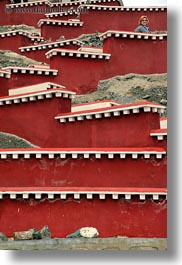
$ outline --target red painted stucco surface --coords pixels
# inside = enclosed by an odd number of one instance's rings
[[[144,74],[165,73],[167,69],[166,55],[167,51],[167,40],[150,40],[123,38],[107,38],[104,42],[104,53],[108,53],[111,54],[110,59],[97,59],[76,57],[62,56],[58,53],[58,54],[50,58],[50,67],[53,69],[59,69],[58,74],[55,80],[65,86],[79,94],[88,93],[97,89],[99,80],[110,78],[117,75],[122,75],[130,73]]]
[[[44,225],[48,225],[51,231],[52,237],[64,237],[69,234],[82,227],[87,226],[97,227],[99,233],[99,237],[109,237],[118,235],[123,236],[134,237],[163,238],[167,237],[167,226],[165,221],[167,217],[167,207],[166,200],[162,200],[155,202],[153,200],[149,199],[143,202],[136,199],[128,201],[122,198],[118,200],[114,200],[108,197],[104,200],[99,200],[97,196],[93,200],[89,200],[82,198],[79,200],[75,200],[71,197],[65,200],[56,199],[51,201],[43,198],[41,201],[32,199],[26,200],[19,199],[13,200],[5,199],[0,201],[1,214],[0,216],[1,230],[8,236],[12,236],[14,231],[23,231],[32,228],[41,229]]]
[[[88,34],[96,32],[96,31],[101,33],[110,30],[134,31],[137,26],[138,26],[138,22],[139,18],[143,15],[148,15],[150,22],[150,30],[153,31],[157,30],[158,31],[162,31],[160,30],[167,31],[167,11],[156,11],[158,12],[152,11],[129,11],[99,10],[95,10],[89,9],[91,10],[84,11],[80,13],[80,22],[84,23],[82,27],[77,27],[71,26],[44,24],[41,27],[41,34],[44,38],[48,38],[51,36],[53,40],[57,39],[60,35],[64,35],[66,38],[77,37],[82,34]],[[58,19],[63,20],[61,17],[56,17],[52,19]],[[130,17],[130,19],[127,18]]]
[[[28,140],[38,146],[43,147],[65,147],[67,148],[78,147],[82,148],[85,147],[146,147],[155,146],[155,138],[150,136],[150,130],[160,128],[159,119],[159,114],[150,112],[142,112],[142,110],[137,114],[121,115],[116,117],[98,119],[94,118],[91,120],[84,119],[83,121],[80,121],[61,123],[53,118],[60,112],[69,112],[71,107],[70,103],[70,99],[61,98],[61,99],[53,97],[53,98],[18,104],[6,105],[1,106],[0,118],[1,120],[1,131],[11,133]]]
[[[5,37],[0,37],[0,50],[10,50],[12,51],[20,54],[21,53],[19,49],[18,48],[22,46],[26,46],[33,45],[33,43],[30,38],[26,37],[27,36],[18,35],[18,32],[17,35],[13,36],[12,35],[8,37],[7,36]]]
[[[103,32],[110,30],[134,31],[135,29],[138,25],[139,18],[143,15],[144,15],[148,16],[150,23],[150,29],[151,31],[160,30],[167,30],[167,10],[163,11],[148,11],[150,10],[144,11],[140,11],[134,10],[136,11],[129,10],[131,11],[123,10],[125,11],[103,10],[95,10],[91,9],[86,12],[81,12],[80,17],[80,21],[84,21],[84,29],[86,33],[91,33],[96,31]]]
[[[96,159],[94,155],[91,155],[89,159],[85,159],[82,154],[76,159],[72,158],[68,154],[66,159],[60,159],[59,155],[55,155],[55,159],[48,159],[47,155],[43,155],[41,159],[36,159],[35,155],[29,159],[25,159],[20,155],[19,160],[10,158],[5,160],[1,159],[0,162],[1,171],[0,176],[0,186],[2,187],[11,185],[16,187],[20,186],[31,187],[43,186],[60,187],[127,187],[165,188],[167,184],[166,181],[166,155],[161,159],[157,159],[155,155],[151,155],[150,159],[145,159],[143,155],[139,155],[138,159],[132,159],[130,155],[126,155],[126,159],[120,159],[119,155],[115,155],[115,159],[108,159],[107,155],[102,155],[102,159]]]
[[[45,57],[47,56],[44,54],[50,50],[50,49],[54,49],[52,48],[48,48],[47,45],[45,50],[45,48],[41,50],[38,49],[38,48],[34,51],[29,51],[21,52],[19,49],[19,53],[24,56],[26,56],[37,61],[44,62],[48,64],[49,64],[49,59]],[[66,45],[65,43],[65,46],[61,46],[60,48],[64,48],[75,49],[75,50],[79,48],[78,45],[74,44]]]
[[[20,73],[11,73],[11,77],[7,79],[8,78],[1,78],[2,82],[1,81],[0,91],[0,95],[3,96],[7,96],[8,94],[9,89],[12,89],[21,87],[26,86],[43,83],[44,82],[51,82],[56,83],[55,79],[56,75],[55,77],[51,72],[49,75],[42,74],[38,74],[22,73],[18,72]]]

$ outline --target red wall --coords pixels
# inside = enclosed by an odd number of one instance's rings
[[[37,61],[44,62],[48,64],[49,64],[50,61],[51,60],[46,58],[45,53],[49,51],[52,48],[45,48],[47,49],[38,50],[38,49],[34,51],[29,51],[21,52],[19,49],[19,53],[23,56],[26,56]],[[62,49],[63,48],[75,49],[75,50],[79,48],[79,46],[75,44],[66,45],[65,43],[65,46],[58,47]]]
[[[96,159],[94,155],[87,159],[85,159],[82,154],[76,159],[72,158],[69,154],[66,159],[60,159],[59,155],[55,155],[54,159],[47,158],[47,155],[43,155],[41,159],[36,159],[34,154],[30,159],[24,159],[22,155],[17,159],[7,158],[6,160],[2,159],[0,161],[0,166],[1,170],[0,177],[0,187],[7,187],[9,186],[14,187],[37,187],[41,186],[64,187],[139,187],[166,188],[167,184],[166,181],[166,159],[165,155],[162,159],[157,159],[155,155],[151,155],[150,159],[145,159],[143,155],[139,155],[138,159],[132,159],[130,154],[124,159],[120,159],[119,155],[115,155],[114,159],[108,159],[107,155],[102,155],[101,159]]]
[[[149,22],[150,29],[151,31],[158,30],[167,30],[167,11],[132,11],[121,11],[99,10],[91,10],[90,8],[89,12],[81,12],[80,17],[80,21],[84,21],[84,27],[85,33],[91,33],[96,31],[103,32],[110,30],[134,31],[135,29],[138,25],[138,21],[141,16],[144,15],[148,16],[150,23]]]
[[[61,123],[53,118],[59,113],[69,111],[68,107],[64,107],[65,105],[66,99],[64,99],[64,104],[60,105],[61,100],[58,98],[53,98],[51,99],[39,100],[32,102],[1,106],[0,117],[1,122],[0,126],[0,130],[6,132],[11,133],[28,140],[41,147],[81,147],[79,148],[88,147],[144,147],[155,146],[155,139],[149,135],[151,130],[160,128],[159,119],[159,114],[150,112],[146,113],[141,111],[140,114],[122,115],[118,117],[96,119],[72,122]]]
[[[11,78],[7,79],[8,78],[2,78],[2,81],[0,89],[0,95],[3,96],[7,96],[8,94],[8,90],[25,86],[37,84],[45,82],[54,82],[55,84],[55,76],[51,74],[47,75],[43,74],[39,75],[40,74],[34,74],[24,73],[26,74],[20,73],[11,73]]]
[[[48,6],[44,4],[36,6],[25,6],[12,9],[7,9],[5,8],[5,4],[2,3],[2,9],[1,14],[2,16],[0,21],[0,25],[17,25],[22,24],[22,20],[23,22],[23,24],[36,27],[38,22],[41,18],[45,18],[44,14],[46,13],[46,7],[49,8]],[[39,10],[38,12],[36,11]]]
[[[54,25],[48,24],[48,25],[44,23],[45,24],[41,25],[41,36],[46,39],[50,38],[54,41],[58,39],[59,37],[63,35],[65,38],[66,39],[76,38],[82,34],[86,34],[84,27],[79,25],[78,26],[60,25]],[[67,21],[67,19],[64,20]],[[60,20],[62,20],[61,18]],[[57,21],[57,18],[56,19]]]
[[[75,200],[71,197],[66,200],[55,199],[50,202],[46,199],[42,199],[41,201],[32,199],[28,200],[21,200],[23,199],[13,200],[6,199],[4,200],[0,200],[0,209],[1,213],[0,218],[0,223],[1,231],[10,237],[16,231],[23,231],[32,228],[41,229],[44,225],[48,225],[52,235],[52,237],[65,237],[69,234],[82,227],[87,226],[97,227],[99,233],[99,237],[109,237],[117,235],[131,237],[167,238],[167,207],[166,200],[163,200],[155,202],[149,198],[145,201],[138,201],[138,199],[132,199],[132,201],[127,201],[123,199],[113,200],[109,197],[104,200],[99,200],[97,197],[93,200],[87,200],[83,198]]]
[[[63,57],[59,54],[50,58],[50,68],[59,70],[58,74],[55,81],[80,94],[82,94],[97,90],[97,87],[99,80],[110,78],[117,75],[122,75],[130,73],[144,74],[165,73],[167,70],[167,40],[142,40],[126,38],[107,38],[104,42],[104,53],[111,53],[111,56],[109,60],[103,59],[98,59],[70,57],[67,55]],[[71,73],[72,78],[69,77]]]
[[[14,52],[18,53],[22,55],[19,49],[18,48],[22,46],[26,46],[33,45],[33,43],[30,38],[26,37],[27,36],[18,35],[18,32],[17,35],[13,36],[14,35],[7,37],[0,37],[0,49],[3,50],[10,50]]]
[[[167,38],[160,40],[159,39],[155,40],[148,39],[148,40],[133,38],[135,39],[126,38],[118,37],[120,38],[111,37],[104,40],[103,48],[103,52],[112,54],[109,62],[109,66],[105,69],[104,73],[106,77],[116,74],[126,74],[131,73],[146,74],[163,73],[167,73]]]
[[[146,14],[149,18],[150,22],[150,31],[160,30],[167,31],[167,11],[125,11],[96,10],[91,10],[91,9],[86,12],[81,12],[80,17],[80,21],[84,23],[82,27],[67,26],[61,25],[60,26],[56,25],[47,25],[45,24],[41,26],[41,34],[45,39],[50,37],[54,40],[63,35],[67,38],[74,38],[79,36],[82,34],[94,33],[95,31],[102,33],[108,30],[130,31],[134,31],[138,24],[139,17]],[[62,20],[61,16],[56,18]]]
[[[98,88],[97,87],[98,81],[102,79],[103,74],[105,68],[109,67],[108,62],[108,60],[104,59],[97,59],[69,57],[67,55],[63,57],[59,54],[56,56],[54,56],[50,58],[50,65],[51,69],[56,69],[58,70],[58,74],[56,78],[56,82],[58,82],[67,87],[69,87],[70,90],[74,91],[78,94],[83,94],[94,91]],[[70,78],[70,74],[71,76],[73,78]]]

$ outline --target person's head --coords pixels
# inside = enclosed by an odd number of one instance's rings
[[[141,16],[139,20],[139,25],[144,25],[144,26],[148,25],[149,21],[148,17],[146,16]]]

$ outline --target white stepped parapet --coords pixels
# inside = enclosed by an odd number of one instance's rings
[[[116,11],[121,12],[125,11],[130,12],[130,11],[134,12],[135,11],[139,12],[154,11],[156,12],[161,11],[167,11],[167,7],[165,6],[113,6],[107,5],[109,6],[103,5],[95,5],[83,4],[79,6],[80,13],[81,11],[82,13],[82,9],[93,10],[105,10],[116,12]]]
[[[72,159],[79,159],[79,156],[83,156],[84,159],[89,159],[91,156],[101,160],[104,155],[109,159],[113,159],[118,156],[121,159],[126,159],[129,155],[133,159],[138,159],[142,156],[144,159],[148,159],[152,156],[154,156],[158,159],[162,159],[165,154],[166,156],[166,152],[163,148],[151,147],[152,148],[146,147],[142,148],[87,148],[60,148],[48,148],[50,149],[45,148],[41,148],[11,149],[0,149],[0,159],[7,159],[8,157],[14,159],[18,159],[22,158],[27,159],[31,159],[31,157],[36,157],[34,158],[39,159],[45,156],[49,159],[53,159],[58,156],[61,160],[71,156]]]
[[[167,129],[159,129],[157,130],[153,130],[150,132],[150,136],[156,137],[159,141],[162,140],[164,140],[165,137],[167,137]]]
[[[78,121],[86,119],[89,117],[90,121],[91,119],[104,118],[109,118],[113,116],[127,115],[132,114],[139,115],[140,111],[147,112],[158,112],[159,114],[164,112],[165,107],[156,103],[150,102],[137,102],[139,103],[127,104],[120,104],[115,106],[99,108],[91,109],[91,108],[86,109],[86,105],[85,104],[85,108],[79,111],[73,111],[69,113],[59,114],[54,118],[58,120],[62,123],[73,121]]]
[[[167,117],[161,117],[160,120],[160,129],[167,129]]]
[[[49,25],[60,25],[58,26],[62,25],[65,26],[78,27],[76,26],[82,27],[84,23],[85,22],[83,22],[76,20],[77,21],[73,20],[60,20],[50,19],[52,20],[48,19],[40,19],[38,23],[38,27],[40,27],[44,24]]]
[[[62,40],[64,41],[59,40],[59,41],[43,43],[35,45],[26,46],[22,47],[19,48],[20,51],[23,52],[35,51],[39,50],[52,49],[61,47],[73,44],[75,44],[79,46],[80,46],[84,43],[83,42],[76,39],[69,39],[67,40]]]
[[[14,89],[9,89],[9,96],[22,94],[27,93],[31,93],[36,92],[43,91],[53,88],[60,88],[64,89],[65,87],[55,83],[49,82],[43,82],[45,83],[33,84],[35,85],[26,86]]]
[[[102,108],[116,106],[121,104],[112,100],[101,100],[103,101],[89,102],[90,103],[74,104],[72,106],[71,111],[74,112],[80,111],[87,110]]]
[[[0,38],[10,37],[13,36],[22,35],[20,36],[25,36],[33,41],[35,41],[42,42],[43,40],[44,39],[40,36],[36,36],[28,31],[23,30],[19,29],[20,30],[15,30],[0,32]]]
[[[73,6],[77,6],[81,4],[85,4],[88,3],[88,0],[68,1],[63,0],[62,2],[52,2],[48,0],[38,0],[36,1],[26,2],[24,3],[8,4],[6,6],[7,9],[22,8],[34,6],[42,6],[44,4],[51,7],[60,6],[64,7],[68,6],[72,7]],[[111,2],[111,0],[89,0],[89,2],[90,4],[95,3],[104,3],[102,2],[108,3],[106,2]],[[121,0],[112,0],[112,2],[118,2],[118,4],[123,5],[123,4]]]
[[[94,46],[92,49],[92,52],[75,50],[67,49],[53,49],[47,52],[46,55],[47,58],[50,58],[57,55],[64,56],[74,57],[81,58],[98,59],[102,59],[109,60],[111,56],[111,54],[106,53],[98,52],[97,48],[95,52],[94,51]]]
[[[33,67],[31,66],[32,67],[27,66],[29,67],[23,67],[17,66],[19,67],[14,66],[10,66],[2,68],[3,70],[8,71],[12,74],[16,73],[27,74],[45,75],[52,75],[56,76],[58,74],[58,70],[48,68],[42,65],[43,66],[39,65],[38,67],[38,65]]]
[[[1,97],[0,98],[0,107],[2,107],[6,105],[25,103],[27,103],[31,101],[34,101],[48,99],[53,97],[57,97],[70,98],[70,99],[74,98],[75,93],[73,92],[58,88],[53,88],[45,90],[30,93],[18,94],[9,96]]]
[[[158,40],[162,40],[167,38],[167,33],[162,33],[158,34],[154,33],[141,33],[137,32],[123,31],[109,30],[99,35],[99,37],[102,41],[103,40],[110,37],[121,38],[125,38],[140,39],[138,40],[145,39]]]
[[[0,69],[0,77],[9,78],[11,77],[11,75],[10,71],[5,71],[7,70]]]
[[[104,200],[110,197],[114,200],[119,200],[117,199],[123,198],[126,200],[132,200],[133,197],[137,198],[142,201],[149,199],[154,201],[158,201],[162,198],[163,200],[167,200],[167,188],[137,188],[107,187],[94,187],[90,188],[86,187],[20,187],[0,187],[0,199],[6,198],[8,197],[13,200],[22,198],[26,200],[32,198],[32,197],[37,200],[40,200],[46,197],[50,200],[57,198],[62,200],[66,200],[68,196],[72,196],[74,200],[80,200],[81,196],[89,200],[93,200],[97,195],[100,200]]]

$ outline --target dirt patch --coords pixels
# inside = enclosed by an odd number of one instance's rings
[[[11,134],[2,132],[0,132],[0,148],[34,148],[38,147],[29,142],[24,139],[21,138],[16,136],[16,135]]]
[[[73,100],[73,104],[77,103],[83,103],[92,101],[105,100],[114,100],[121,103],[131,103],[139,101],[147,101],[154,102],[158,103],[167,107],[167,74],[154,74],[150,75],[130,74],[125,75],[117,76],[106,80],[101,80],[98,84],[97,91],[89,94],[80,95],[76,95]],[[167,108],[164,114],[167,117]]]

